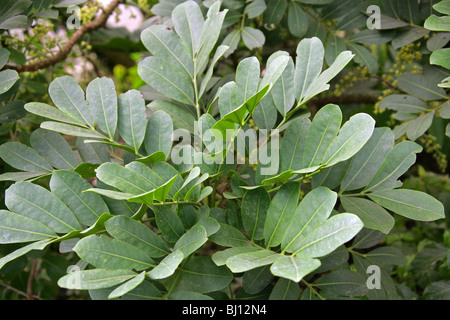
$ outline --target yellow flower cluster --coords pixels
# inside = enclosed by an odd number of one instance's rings
[[[361,81],[369,80],[370,76],[369,71],[367,67],[363,67],[359,66],[354,69],[355,70],[350,71],[340,78],[339,82],[334,86],[334,91],[333,89],[332,95],[336,96],[340,96],[348,89],[352,87],[356,84]]]
[[[96,0],[94,1],[90,1],[85,5],[81,8],[80,12],[81,18],[81,22],[83,25],[88,23],[92,21],[95,17],[97,12],[102,8],[102,5]]]
[[[436,137],[429,133],[425,133],[424,135],[420,137],[419,141],[423,146],[426,153],[431,154],[436,161],[441,171],[444,172],[446,171],[447,163],[447,158],[445,154],[441,151],[441,145],[437,143],[437,139]]]

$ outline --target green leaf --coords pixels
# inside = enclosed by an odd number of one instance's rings
[[[279,112],[284,116],[290,111],[293,106],[295,102],[294,89],[294,64],[292,58],[289,58],[288,64],[281,75],[275,83],[271,91],[274,103]]]
[[[95,122],[101,130],[107,134],[113,140],[116,131],[118,118],[118,114],[117,97],[114,82],[109,78],[103,77],[101,78],[97,78],[91,81],[87,87],[86,92],[86,96],[90,112]]]
[[[307,134],[303,154],[303,166],[307,168],[324,163],[329,158],[325,156],[329,149],[333,149],[337,142],[333,142],[331,146],[330,145],[337,135],[341,126],[342,114],[340,109],[337,105],[329,104],[320,109],[314,117]]]
[[[64,76],[54,79],[49,86],[49,94],[53,102],[60,110],[68,115],[75,120],[85,124],[93,125],[92,117],[89,111],[87,103],[84,97],[84,93],[80,86],[75,81],[72,77]]]
[[[106,162],[110,162],[110,155],[106,145],[98,143],[87,143],[88,140],[83,138],[77,138],[76,144],[76,148],[79,152],[84,162],[95,164],[101,164]]]
[[[218,60],[228,51],[229,47],[230,46],[224,45],[220,45],[216,50],[214,56],[209,64],[209,67],[202,80],[199,91],[199,97],[202,97],[205,92],[210,81],[213,75],[214,67]]]
[[[280,277],[291,280],[295,282],[298,282],[321,265],[320,261],[317,259],[310,259],[301,257],[287,256],[283,256],[277,260],[273,263],[270,269],[273,275]]]
[[[174,32],[164,25],[153,25],[141,32],[141,39],[145,47],[154,55],[166,61],[167,63],[172,65],[182,72],[186,72],[189,77],[192,77],[194,72],[194,67],[191,56],[181,42],[179,37]]]
[[[288,12],[288,24],[289,30],[295,37],[302,38],[308,30],[309,23],[308,25],[308,19],[307,15],[299,5],[293,2],[290,2]]]
[[[105,236],[91,235],[80,240],[73,249],[81,259],[97,268],[110,269],[108,270],[123,269],[134,269],[138,271],[146,269],[154,265],[153,260],[142,251],[120,240],[113,240]]]
[[[350,50],[355,54],[355,59],[354,57],[355,62],[359,64],[367,67],[370,73],[376,73],[379,67],[377,59],[373,53],[369,51],[366,47],[356,44],[350,42],[348,45]]]
[[[393,217],[384,209],[380,206],[373,202],[366,199],[354,197],[340,197],[342,205],[346,211],[356,214],[361,220],[364,224],[364,227],[371,229],[378,230],[386,234],[388,234],[393,227],[395,222]]]
[[[433,120],[435,112],[433,111],[425,114],[413,120],[408,121],[407,130],[407,137],[411,140],[413,141],[417,139],[421,136],[431,127]]]
[[[280,161],[280,172],[283,172],[287,170],[297,170],[306,167],[303,161],[305,146],[306,138],[312,122],[308,119],[296,118],[290,123],[285,132],[283,136],[281,144]]]
[[[0,74],[0,94],[2,94],[8,91],[20,78],[18,73],[14,70],[6,69],[8,70],[1,71]]]
[[[98,269],[89,270],[75,271],[68,274],[58,280],[58,286],[69,289],[80,290],[89,290],[107,288],[120,284],[136,276],[136,273],[129,270],[112,270]]]
[[[260,76],[260,65],[258,59],[255,57],[249,57],[241,60],[237,67],[236,72],[236,80],[235,78],[236,87],[235,91],[237,104],[240,105],[244,103],[258,91],[258,88]]]
[[[363,223],[356,215],[348,213],[341,213],[333,216],[310,233],[298,243],[295,249],[295,255],[314,258],[317,257],[321,257],[330,253],[338,247],[353,238],[363,227]]]
[[[13,122],[23,118],[26,114],[26,110],[24,108],[24,102],[23,102],[19,100],[14,100],[9,102],[4,106],[0,109],[0,124]]]
[[[420,39],[429,34],[429,30],[422,28],[414,27],[410,27],[412,28],[407,28],[402,31],[398,32],[395,37],[392,41],[392,45],[394,49],[398,49],[402,47],[412,43]]]
[[[392,94],[382,99],[380,103],[380,110],[388,109],[395,110],[399,112],[416,113],[420,113],[425,111],[429,111],[430,109],[423,101],[419,99],[409,95],[397,94]]]
[[[285,184],[284,184],[274,197],[269,207],[266,218],[263,232],[267,247],[273,247],[281,244],[284,235],[291,222],[292,217],[296,208],[300,193],[300,187],[298,183],[294,182],[290,182]]]
[[[180,250],[183,254],[184,257],[187,257],[198,249],[208,240],[207,235],[206,229],[201,225],[197,225],[192,227],[189,231],[182,235],[179,239],[175,244],[173,250]]]
[[[255,0],[248,4],[247,4],[244,10],[244,14],[246,14],[249,19],[252,19],[257,17],[263,13],[266,9],[266,4],[264,0]]]
[[[266,95],[264,99],[262,99],[255,109],[254,113],[253,113],[252,117],[259,129],[271,129],[275,126],[278,112],[272,97],[272,95]]]
[[[294,252],[298,248],[304,237],[308,235],[327,220],[337,200],[337,194],[325,187],[320,187],[314,189],[305,196],[298,207],[293,214],[291,222],[287,229],[283,239],[281,247],[283,251]]]
[[[241,29],[241,31],[242,39],[247,48],[251,50],[255,48],[261,47],[263,46],[265,42],[265,38],[264,34],[261,30],[253,28],[254,27],[245,26],[245,27]]]
[[[138,286],[145,280],[145,276],[146,274],[145,272],[141,272],[140,274],[133,278],[122,284],[111,292],[107,298],[112,299],[120,297],[126,294],[134,289]]]
[[[270,271],[270,265],[265,265],[245,272],[242,278],[242,287],[245,292],[250,295],[255,295],[261,293],[265,288],[269,289],[269,284],[273,281],[275,277]]]
[[[158,111],[151,115],[148,121],[147,126],[144,143],[145,148],[148,154],[152,154],[161,150],[168,158],[172,145],[173,124],[171,118],[166,112],[162,111]]]
[[[341,52],[346,50],[347,48],[346,44],[344,39],[338,36],[333,33],[330,33],[327,40],[325,52],[325,61],[330,67],[340,53]]]
[[[5,172],[7,173],[0,174],[0,181],[14,181],[14,182],[27,180],[30,179],[37,178],[45,176],[50,174],[47,172]]]
[[[52,230],[42,223],[18,214],[4,210],[0,210],[0,243],[3,244],[17,243],[34,241],[56,237],[56,234]]]
[[[204,23],[203,15],[198,4],[194,1],[185,1],[185,2],[175,7],[175,8],[172,12],[172,19],[176,32],[192,57],[194,57],[195,53],[199,50],[201,30]]]
[[[366,280],[364,276],[359,273],[348,270],[337,270],[322,277],[315,281],[314,285],[321,289],[321,293],[323,291],[334,296],[364,296],[368,292],[368,288],[366,284]]]
[[[364,191],[389,189],[397,186],[397,179],[407,171],[411,165],[415,163],[416,157],[415,153],[421,152],[423,147],[413,142],[405,141],[398,144],[391,150],[387,154],[383,162],[370,181]]]
[[[158,99],[153,101],[147,106],[155,113],[159,111],[159,110],[164,112],[169,115],[173,122],[173,127],[176,129],[186,129],[190,134],[194,133],[194,124],[196,120],[194,116],[191,112],[180,106],[169,101],[165,100]]]
[[[323,158],[325,163],[329,166],[348,159],[350,158],[358,152],[370,138],[373,132],[375,124],[375,120],[369,115],[362,112],[351,117],[341,128],[338,135],[327,150]]]
[[[63,123],[50,121],[46,121],[41,123],[41,128],[46,129],[51,131],[55,131],[67,135],[89,138],[98,139],[103,139],[106,137],[94,130],[84,128]]]
[[[123,241],[141,250],[151,257],[158,258],[166,255],[170,253],[169,249],[159,236],[158,236],[149,228],[143,224],[128,217],[124,216],[116,216],[105,223],[106,231],[115,238]]]
[[[100,216],[104,213],[109,213],[109,210],[106,204],[99,195],[90,193],[82,193],[86,190],[93,187],[83,179],[80,175],[75,172],[66,170],[57,170],[59,171],[54,171],[50,180],[50,188],[53,194],[63,201],[74,213],[79,221],[83,224],[89,226],[95,223]]]
[[[184,228],[182,223],[180,219],[176,214],[170,207],[166,206],[155,206],[151,208],[154,212],[158,228],[161,232],[166,241],[172,243],[176,243],[184,233]]]
[[[382,31],[374,29],[368,29],[361,31],[351,36],[349,40],[355,42],[365,44],[381,44],[386,43],[392,40],[394,36],[394,32],[390,31]]]
[[[450,281],[448,280],[441,280],[443,281],[438,281],[432,283],[426,287],[423,296],[423,298],[427,300],[449,300],[450,298]]]
[[[228,224],[224,224],[220,223],[220,229],[214,234],[209,237],[211,241],[219,245],[227,247],[244,247],[252,245],[250,242],[239,230]]]
[[[160,93],[172,99],[185,104],[195,105],[194,98],[194,89],[191,80],[187,74],[170,64],[165,63],[164,59],[154,56],[146,58],[138,64],[138,74],[143,80]]]
[[[279,254],[273,251],[262,249],[258,251],[242,253],[231,257],[227,259],[226,264],[230,270],[234,273],[244,272],[250,270],[263,266],[271,264],[277,260],[281,257]]]
[[[147,273],[149,277],[156,280],[163,279],[170,277],[175,271],[184,258],[183,254],[180,250],[176,250],[171,253],[164,258],[156,267]]]
[[[267,3],[267,8],[264,14],[264,22],[268,24],[269,26],[270,27],[274,27],[279,24],[285,12],[288,5],[288,4],[287,0],[268,0]]]
[[[199,293],[188,291],[177,291],[173,293],[167,298],[170,300],[196,300],[215,300],[208,295],[204,295]]]
[[[407,73],[398,77],[398,84],[399,88],[411,95],[419,97],[424,100],[432,100],[449,99],[444,89],[437,87],[435,83],[431,82],[427,78],[420,74],[411,73]]]
[[[22,256],[33,250],[43,250],[47,245],[51,244],[54,240],[55,239],[45,239],[39,241],[33,242],[14,251],[0,258],[0,269],[2,269],[3,268],[5,264]]]
[[[210,257],[202,256],[197,256],[190,259],[183,267],[182,271],[181,286],[187,290],[202,293],[217,291],[224,289],[230,284],[233,279],[233,276],[227,268],[223,266],[218,266],[213,263]]]
[[[73,169],[79,164],[71,148],[61,135],[55,132],[42,129],[37,129],[31,134],[30,141],[32,147],[36,150],[54,167],[58,169]]]
[[[285,279],[280,278],[277,282],[274,287],[270,295],[269,300],[298,300],[300,295],[300,289],[299,285],[292,281]]]
[[[0,51],[0,69],[4,67],[7,62],[10,55],[11,54],[9,50],[5,48],[1,48]]]
[[[246,246],[244,247],[236,247],[227,249],[222,251],[218,251],[216,252],[212,255],[212,259],[215,264],[219,266],[225,265],[227,260],[231,257],[242,253],[246,253],[250,252],[259,251],[260,249],[256,247]]]
[[[439,17],[433,14],[425,20],[424,27],[427,29],[435,31],[443,31],[450,32],[450,16],[441,16]]]
[[[226,36],[222,42],[222,45],[227,46],[228,48],[226,52],[224,54],[225,57],[227,57],[236,50],[238,46],[241,39],[241,30],[239,29],[234,29]]]
[[[450,69],[450,57],[449,59],[450,53],[450,48],[445,48],[447,49],[440,49],[433,52],[430,57],[430,64],[439,65],[444,67],[448,69]]]
[[[384,247],[380,247],[373,250],[367,253],[367,258],[372,261],[374,261],[383,265],[403,265],[407,262],[401,250],[395,247],[391,246],[386,246]]]
[[[371,193],[368,196],[374,201],[385,208],[408,218],[420,221],[434,221],[445,217],[443,204],[433,197],[426,193],[414,190],[398,189],[393,190],[379,191]]]
[[[127,193],[138,195],[154,189],[154,185],[141,177],[139,174],[125,167],[123,167],[116,163],[104,163],[95,170],[97,174],[97,178],[101,180],[105,183]],[[145,167],[150,171],[149,168],[142,164]]]
[[[41,157],[35,150],[29,147],[18,142],[6,142],[0,146],[0,156],[6,163],[15,168],[19,170],[35,172],[51,172],[53,169],[48,162]]]
[[[144,140],[145,134],[146,119],[145,108],[145,102],[138,90],[131,90],[118,96],[118,128],[120,135],[129,146],[133,147],[136,153],[137,153]]]
[[[199,50],[197,60],[198,62],[197,67],[197,71],[202,70],[204,66],[207,62],[209,58],[210,54],[215,46],[220,34],[225,16],[227,14],[228,10],[219,11],[221,3],[215,1],[210,7],[207,13],[207,17],[202,26],[200,36]]]
[[[324,71],[317,77],[313,81],[308,87],[308,91],[304,94],[304,98],[302,98],[302,103],[308,100],[312,97],[330,88],[328,82],[332,79],[351,61],[354,56],[350,51],[343,51],[338,55],[333,63],[329,68]],[[321,51],[321,57],[323,57],[323,53]]]
[[[322,70],[324,55],[324,48],[322,43],[319,38],[315,37],[308,39],[303,39],[298,45],[296,51],[296,62],[294,82],[294,86],[295,96],[298,101],[302,100],[311,86],[314,80],[318,77]]]
[[[75,216],[65,205],[62,201],[49,191],[42,187],[28,182],[18,182],[9,187],[5,192],[5,203],[9,210],[38,221],[44,224],[59,234],[82,229]]]
[[[264,224],[266,217],[267,211],[269,207],[271,199],[268,193],[262,188],[258,188],[253,190],[249,190],[244,196],[242,200],[241,209],[242,222],[244,227],[251,240],[262,240],[264,237],[263,230],[264,232]]]

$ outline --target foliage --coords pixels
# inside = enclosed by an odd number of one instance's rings
[[[448,1],[363,1],[355,5],[348,0],[163,1],[132,2],[150,16],[136,37],[119,29],[120,36],[108,36],[109,29],[98,29],[92,33],[104,41],[83,44],[83,52],[95,51],[99,57],[105,49],[118,48],[121,57],[126,56],[131,65],[119,65],[107,54],[103,58],[114,66],[107,77],[98,73],[81,81],[59,68],[49,80],[45,72],[23,73],[17,55],[34,56],[8,30],[0,52],[2,111],[6,115],[0,154],[6,169],[0,178],[4,183],[4,210],[0,210],[0,275],[6,299],[18,294],[33,299],[30,283],[39,267],[41,274],[35,279],[45,300],[54,298],[61,287],[69,297],[100,299],[448,299],[449,191],[448,176],[441,176],[446,169],[449,144],[447,77]],[[36,17],[55,20],[62,9],[85,1],[41,1],[41,7],[24,0],[4,6],[11,11],[0,11],[1,29],[23,28]],[[380,29],[368,29],[369,4],[382,8]],[[91,23],[100,7],[95,1],[83,5],[83,25]],[[48,82],[48,94],[32,95],[32,77]],[[377,267],[381,289],[368,286],[371,267]]]

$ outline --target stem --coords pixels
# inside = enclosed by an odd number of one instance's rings
[[[302,282],[314,292],[314,294],[315,294],[322,300],[327,300],[321,296],[314,288],[314,287],[307,282],[303,279],[302,278]]]

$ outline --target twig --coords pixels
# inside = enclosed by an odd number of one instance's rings
[[[103,10],[101,14],[91,22],[81,26],[69,39],[61,49],[55,54],[49,57],[44,60],[33,63],[28,64],[19,66],[5,66],[5,69],[13,69],[20,73],[25,72],[31,72],[40,70],[53,65],[65,59],[71,51],[74,45],[79,42],[86,33],[90,33],[104,25],[109,17],[113,12],[117,6],[121,3],[125,2],[125,0],[113,0],[107,8]]]
[[[34,259],[33,262],[32,268],[31,268],[27,283],[27,298],[30,300],[34,300],[34,298],[32,294],[32,288],[33,280],[35,276],[37,264],[37,259]]]

